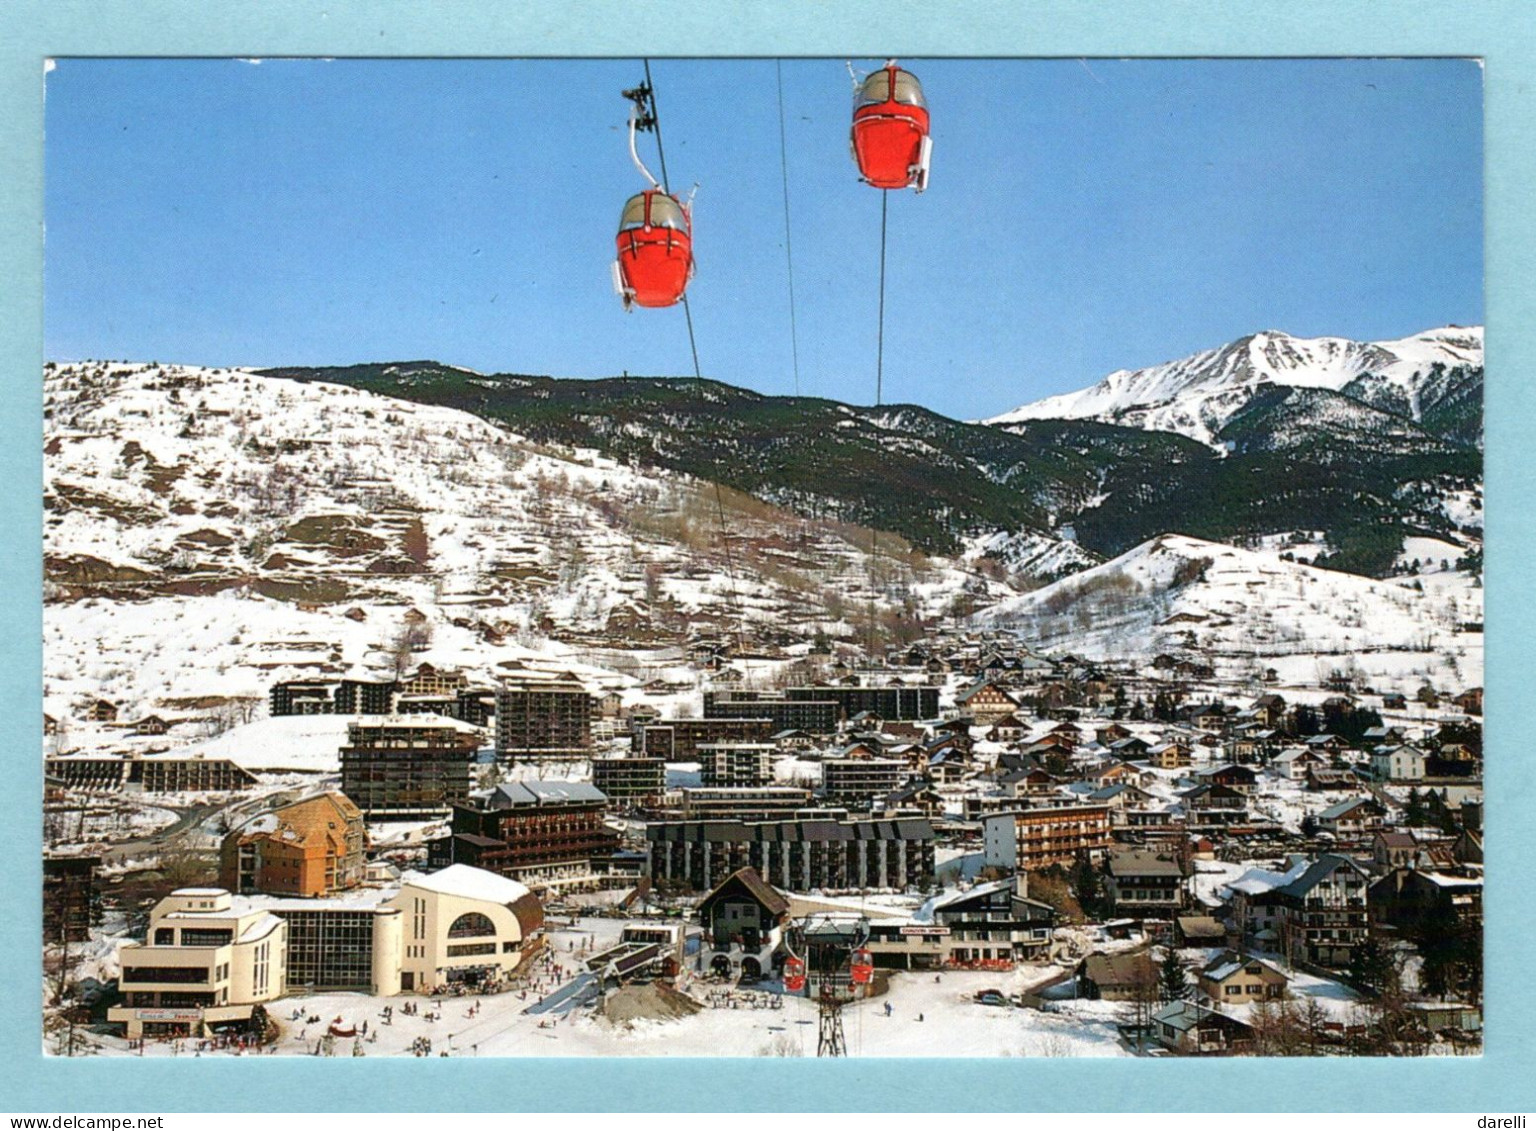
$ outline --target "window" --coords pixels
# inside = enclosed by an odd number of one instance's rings
[[[168,967],[142,966],[142,967],[123,967],[121,982],[126,983],[207,983],[209,979],[207,970],[199,967]]]
[[[213,947],[227,945],[232,942],[233,934],[232,929],[194,928],[188,927],[181,930],[181,945],[185,947]]]
[[[899,70],[895,73],[893,97],[895,101],[902,104],[924,107],[925,105],[921,87],[916,78],[907,72]]]
[[[495,925],[487,916],[476,912],[469,912],[457,918],[449,928],[448,935],[450,939],[494,936],[497,932]]]
[[[154,945],[159,946],[174,946],[174,928],[156,928],[154,935]]]

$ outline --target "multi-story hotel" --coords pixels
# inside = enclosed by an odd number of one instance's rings
[[[433,866],[465,863],[542,888],[581,886],[595,881],[593,861],[612,857],[618,846],[618,837],[606,827],[604,819],[609,799],[590,783],[560,781],[525,781],[505,784],[476,794],[453,808],[450,834],[430,843]]]
[[[592,740],[591,721],[593,701],[585,686],[572,679],[529,680],[503,682],[496,693],[496,751],[499,758],[526,761],[549,759],[575,759],[589,756]]]
[[[772,743],[701,743],[698,747],[701,783],[706,786],[725,787],[752,787],[769,785],[772,780],[772,757],[776,748]]]
[[[928,820],[899,818],[891,820],[785,820],[747,823],[734,821],[657,821],[646,826],[652,882],[681,881],[695,891],[708,891],[738,869],[750,867],[785,890],[808,891],[815,888],[844,891],[870,889],[902,890],[931,884],[935,866],[935,833]]]
[[[1064,805],[1020,810],[984,816],[984,861],[987,866],[1013,870],[1031,870],[1073,863],[1081,852],[1097,860],[1111,843],[1110,808],[1106,805]]]
[[[608,798],[621,801],[658,802],[665,792],[665,761],[659,758],[627,758],[597,758],[592,763],[593,785]]]
[[[875,799],[886,797],[898,790],[906,781],[910,770],[905,760],[872,758],[844,758],[840,759],[824,759],[822,763],[822,793],[827,802],[868,807]]]
[[[632,747],[637,755],[662,759],[666,761],[697,761],[700,757],[700,744],[723,743],[768,743],[776,727],[769,718],[680,718],[637,724],[633,730]]]
[[[351,722],[348,727],[348,744],[341,749],[342,790],[364,814],[431,816],[449,813],[453,805],[464,802],[470,790],[474,758],[483,738],[480,729],[453,719],[430,715],[384,717],[378,720]]]

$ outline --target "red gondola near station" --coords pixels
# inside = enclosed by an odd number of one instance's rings
[[[929,132],[930,120],[921,85],[914,75],[898,67],[894,59],[857,85],[851,132],[851,147],[864,181],[885,190],[913,187],[920,193],[927,187],[932,142]]]
[[[681,299],[694,270],[689,210],[687,206],[659,188],[653,188],[630,197],[622,210],[617,238],[617,257],[614,265],[615,287],[628,306],[631,302],[642,307],[665,307],[673,305]]]

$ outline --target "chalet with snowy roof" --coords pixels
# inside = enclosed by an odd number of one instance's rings
[[[1135,760],[1144,757],[1152,745],[1138,736],[1130,736],[1125,738],[1118,739],[1108,744],[1109,750],[1114,756],[1126,761]]]
[[[1188,814],[1188,824],[1191,829],[1216,829],[1244,823],[1248,820],[1247,798],[1235,789],[1215,783],[1203,783],[1178,794],[1181,803]]]
[[[1382,704],[1384,709],[1401,711],[1407,709],[1407,700],[1406,696],[1400,693],[1387,693],[1382,696]]]
[[[1478,752],[1466,743],[1443,743],[1426,752],[1425,769],[1426,776],[1432,778],[1461,777],[1469,778],[1479,776],[1481,771],[1481,758]]]
[[[1158,1043],[1176,1054],[1188,1056],[1241,1054],[1250,1050],[1256,1038],[1255,1030],[1251,1026],[1228,1015],[1188,1000],[1180,1000],[1164,1005],[1153,1014],[1151,1021],[1153,1034]]]
[[[108,700],[99,698],[91,701],[84,712],[84,717],[87,721],[102,723],[112,723],[117,720],[119,712],[118,705]]]
[[[1307,737],[1301,741],[1305,747],[1316,752],[1329,755],[1336,755],[1342,753],[1348,746],[1343,739],[1336,735],[1324,733]]]
[[[1228,721],[1228,714],[1222,707],[1216,704],[1209,704],[1191,709],[1185,717],[1191,725],[1203,730],[1219,732],[1226,728]]]
[[[1192,755],[1190,745],[1175,741],[1165,741],[1149,749],[1145,756],[1148,764],[1158,769],[1171,770],[1186,768],[1192,764]]]
[[[157,736],[167,734],[174,724],[160,715],[147,715],[129,724],[129,733],[136,736]]]
[[[1453,698],[1452,702],[1461,710],[1470,715],[1476,715],[1480,716],[1483,712],[1483,690],[1480,686],[1463,692]]]
[[[1347,967],[1355,950],[1370,936],[1367,897],[1369,878],[1363,866],[1349,858],[1335,854],[1325,854],[1310,864],[1300,876],[1273,890],[1277,898],[1277,930],[1282,951],[1291,961],[1305,961],[1334,968]]]
[[[1084,800],[1093,804],[1102,804],[1110,807],[1112,824],[1122,826],[1128,823],[1125,816],[1127,811],[1133,809],[1145,809],[1155,804],[1157,799],[1151,794],[1128,783],[1121,782],[1107,786],[1094,788],[1083,794]]]
[[[1115,722],[1100,726],[1095,729],[1095,736],[1098,742],[1108,747],[1118,741],[1132,737],[1132,732],[1118,722]]]
[[[1143,784],[1147,772],[1125,761],[1104,764],[1094,771],[1093,780],[1101,787],[1124,783]]]
[[[1188,899],[1188,870],[1175,852],[1141,848],[1117,848],[1110,849],[1104,864],[1107,893],[1115,915],[1125,917],[1171,919],[1186,906]]]
[[[817,743],[815,737],[805,730],[796,728],[787,728],[770,735],[769,740],[780,752],[801,751],[814,749]]]
[[[1425,753],[1417,747],[1409,744],[1403,744],[1398,746],[1379,748],[1370,755],[1370,765],[1372,776],[1379,781],[1402,782],[1419,782],[1425,778],[1426,758]]]
[[[1268,727],[1277,727],[1286,716],[1286,696],[1278,695],[1274,692],[1266,692],[1253,702],[1248,709],[1253,712],[1253,717]]]
[[[1329,765],[1328,759],[1322,755],[1305,747],[1293,746],[1282,751],[1271,760],[1270,767],[1283,778],[1290,781],[1305,781],[1310,769],[1326,769]]]
[[[1237,728],[1222,746],[1229,760],[1239,764],[1249,764],[1266,761],[1283,745],[1284,737],[1279,731],[1256,724]]]
[[[981,967],[995,962],[1010,970],[1016,962],[1039,959],[1049,947],[1056,913],[1049,904],[1028,897],[1027,875],[1021,873],[1012,878],[978,885],[968,890],[940,897],[929,907],[932,924],[948,932],[943,948],[945,966],[962,968]]]
[[[945,810],[945,800],[934,787],[932,781],[925,778],[917,778],[887,795],[877,806],[887,816],[914,813],[930,818],[942,818]]]
[[[1014,697],[990,680],[982,680],[957,693],[955,698],[956,706],[972,716],[981,725],[991,724],[1015,713],[1021,705]]]
[[[1197,771],[1196,776],[1203,783],[1223,786],[1249,797],[1256,787],[1258,776],[1254,770],[1246,766],[1232,764]]]
[[[1060,780],[1036,764],[1035,766],[1011,770],[1003,774],[997,779],[1003,795],[1010,798],[1047,794],[1055,792],[1060,784]]]
[[[1198,991],[1217,1006],[1243,1005],[1251,1002],[1279,1000],[1284,997],[1289,981],[1287,977],[1266,962],[1233,950],[1226,950],[1215,956],[1201,968],[1196,977]]]
[[[1341,801],[1319,812],[1315,819],[1320,831],[1327,832],[1340,839],[1353,841],[1366,839],[1382,826],[1385,813],[1383,806],[1371,797],[1356,797]]]
[[[1233,923],[1242,937],[1263,945],[1265,949],[1278,949],[1280,904],[1278,890],[1305,873],[1310,863],[1306,857],[1297,855],[1289,859],[1284,870],[1278,871],[1262,868],[1250,868],[1235,880],[1228,881],[1221,889],[1229,903]]]
[[[1311,765],[1306,770],[1306,787],[1309,791],[1330,792],[1358,789],[1361,783],[1358,775],[1353,769]]]
[[[1179,946],[1190,948],[1219,946],[1225,944],[1228,934],[1228,929],[1223,923],[1209,915],[1185,915],[1174,918],[1174,936]]]
[[[1015,712],[997,720],[986,732],[986,736],[989,740],[999,742],[1012,742],[1021,738],[1029,731],[1030,723]]]
[[[1420,793],[1429,816],[1433,822],[1443,825],[1453,823],[1462,828],[1481,830],[1483,797],[1480,784],[1448,784],[1430,786]]]

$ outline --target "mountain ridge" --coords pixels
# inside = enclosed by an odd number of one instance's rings
[[[1117,370],[1085,389],[1033,401],[981,421],[1002,428],[1037,419],[1085,419],[1178,433],[1220,448],[1220,430],[1261,389],[1268,385],[1325,390],[1421,423],[1453,386],[1463,390],[1474,373],[1480,407],[1483,358],[1483,328],[1446,325],[1393,341],[1363,342],[1334,337],[1302,338],[1272,330],[1246,335],[1231,343],[1147,367]]]

